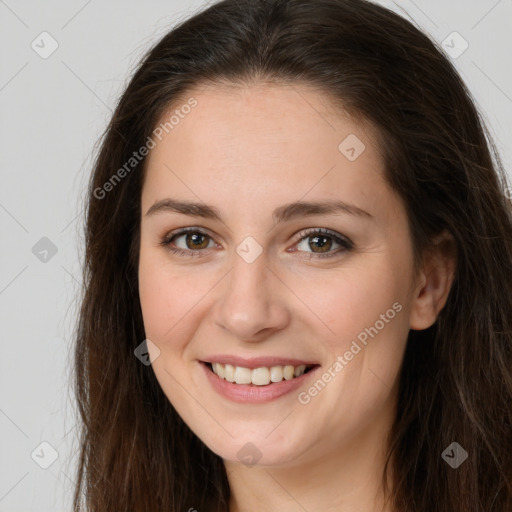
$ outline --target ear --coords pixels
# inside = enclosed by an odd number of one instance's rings
[[[417,279],[416,285],[414,290],[409,322],[411,330],[423,330],[434,324],[439,313],[444,307],[455,276],[456,264],[456,247],[453,236],[445,229],[443,232],[432,240],[432,247],[427,249]]]

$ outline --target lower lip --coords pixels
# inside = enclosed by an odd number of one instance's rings
[[[318,366],[312,369],[307,373],[289,380],[283,380],[280,382],[262,386],[231,383],[222,378],[218,377],[209,367],[206,363],[201,363],[201,365],[206,373],[206,376],[213,388],[221,395],[233,401],[241,403],[264,403],[269,402],[294,391],[298,388],[320,367]]]

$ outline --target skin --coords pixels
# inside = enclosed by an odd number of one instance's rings
[[[440,248],[426,257],[418,273],[414,273],[411,239],[403,203],[383,178],[384,166],[374,127],[334,109],[325,96],[309,87],[260,84],[241,87],[222,85],[197,88],[189,92],[199,104],[150,151],[141,199],[142,205],[139,286],[146,335],[161,351],[151,365],[164,392],[186,423],[209,448],[224,459],[231,490],[230,511],[267,511],[392,511],[384,504],[381,485],[387,434],[396,413],[397,381],[409,329],[425,329],[431,325],[444,305],[453,277],[454,263]],[[321,365],[319,376],[347,351],[359,333],[370,327],[397,302],[403,307],[325,387],[305,405],[297,397],[314,383],[311,379],[298,390],[265,404],[239,404],[220,396],[209,384],[199,362],[212,354],[233,354],[245,357],[274,355],[316,361]],[[372,217],[341,212],[296,218],[279,224],[273,223],[272,210],[293,201],[324,201],[338,198],[369,213]],[[175,255],[159,243],[167,234],[184,227],[203,228],[209,235],[195,243],[205,247],[198,256]],[[215,205],[224,222],[167,211],[146,215],[149,208],[164,197]],[[307,228],[325,228],[350,239],[355,247],[348,251],[329,238],[323,251],[312,235],[299,236]],[[352,162],[337,147],[351,133],[365,144],[365,150]],[[235,250],[250,235],[263,249],[259,257],[249,264]],[[236,454],[248,441],[257,447],[261,457],[253,467],[242,463]],[[193,251],[195,241],[184,235],[174,239],[173,246]],[[333,257],[318,258],[329,250]]]

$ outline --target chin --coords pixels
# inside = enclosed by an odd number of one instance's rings
[[[242,464],[249,467],[262,466],[283,466],[292,465],[301,454],[303,450],[299,450],[299,446],[295,446],[287,443],[284,445],[282,439],[271,440],[265,439],[264,435],[250,437],[244,434],[243,436],[232,438],[227,442],[220,443],[212,440],[202,440],[210,449],[224,460],[237,464]],[[302,443],[296,443],[298,445]]]

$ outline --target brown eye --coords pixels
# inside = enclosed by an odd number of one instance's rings
[[[168,235],[161,240],[160,245],[164,246],[171,252],[182,255],[189,255],[193,256],[198,254],[208,248],[215,245],[211,237],[207,234],[197,229],[183,229]],[[208,246],[210,242],[213,242],[212,246]]]
[[[197,249],[203,249],[207,247],[208,243],[207,236],[199,233],[190,233],[190,234],[181,235],[185,237],[185,243],[187,247],[192,250]]]
[[[308,252],[311,254],[311,258],[317,257],[321,258],[335,256],[346,251],[353,249],[353,243],[344,237],[334,232],[320,228],[322,229],[317,229],[307,230],[300,233],[301,238],[297,246],[301,252]]]
[[[314,253],[316,249],[320,249],[317,251],[323,253],[329,251],[333,244],[332,238],[327,236],[321,235],[323,236],[319,236],[309,237],[311,242],[307,243]]]

